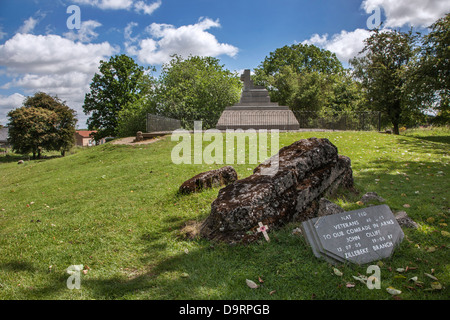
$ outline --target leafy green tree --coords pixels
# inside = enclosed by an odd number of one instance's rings
[[[313,45],[295,44],[290,46],[286,46],[277,49],[273,52],[254,70],[255,74],[253,78],[256,84],[265,86],[269,91],[272,101],[277,102],[282,105],[288,105],[294,110],[306,110],[310,111],[319,110],[324,106],[328,104],[329,99],[332,94],[333,83],[336,79],[330,76],[342,73],[344,69],[341,63],[334,54],[327,50],[321,49]]]
[[[77,121],[74,110],[70,108],[56,96],[51,96],[43,92],[38,92],[33,96],[27,97],[24,102],[24,107],[32,107],[45,109],[56,113],[56,119],[52,129],[53,138],[47,141],[43,147],[48,150],[55,150],[60,151],[62,156],[73,147],[74,143],[75,126]]]
[[[418,75],[419,85],[421,92],[425,91],[428,95],[431,104],[435,105],[438,115],[436,119],[438,123],[447,124],[450,122],[450,13],[438,20],[431,26],[431,30],[424,38],[422,49]]]
[[[241,88],[242,86],[238,76],[225,69],[223,65],[220,65],[218,59],[211,57],[190,56],[187,60],[175,55],[171,61],[167,64],[163,65],[157,88],[156,99],[156,104],[153,111],[157,114],[181,120],[184,125],[192,125],[192,120],[203,120],[203,128],[210,128],[215,126],[219,118],[225,107],[230,106],[239,101]]]
[[[29,107],[24,106],[13,110],[8,113],[9,123],[8,122],[9,134],[9,142],[15,152],[23,154],[33,153],[33,159],[41,157],[42,151],[49,146],[49,142],[57,138],[54,126],[58,119],[58,115],[54,112],[45,108]]]
[[[354,69],[354,75],[360,80],[368,101],[368,105],[373,110],[382,112],[389,120],[393,126],[393,130],[394,134],[399,134],[399,126],[406,121],[412,116],[420,112],[423,107],[423,105],[416,95],[412,94],[411,85],[411,77],[415,71],[415,62],[417,58],[417,37],[412,34],[412,32],[386,31],[374,30],[371,36],[365,40],[365,47],[361,52],[363,56],[354,58],[350,62]]]
[[[316,71],[297,74],[293,71],[291,66],[284,66],[280,68],[280,72],[274,76],[273,84],[276,85],[277,91],[272,95],[277,95],[281,105],[286,105],[295,111],[319,111],[326,105],[330,98],[331,90],[331,83],[330,78]]]
[[[146,132],[146,123],[147,113],[151,113],[155,111],[155,103],[152,96],[145,96],[140,99],[126,105],[118,114],[118,124],[117,131],[119,137],[124,137],[135,136],[138,131]]]
[[[128,106],[133,104],[147,94],[151,88],[151,79],[147,72],[143,67],[136,64],[134,60],[123,54],[111,57],[109,61],[100,61],[99,73],[95,74],[90,85],[90,92],[86,94],[83,107],[84,113],[90,115],[88,122],[88,128],[91,130],[97,130],[96,139],[105,137],[118,135],[118,119],[120,111]]]

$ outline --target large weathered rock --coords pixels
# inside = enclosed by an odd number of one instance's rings
[[[343,156],[339,156],[337,148],[327,139],[310,138],[298,141],[281,149],[278,154],[259,165],[251,176],[235,182],[220,190],[217,199],[211,204],[211,213],[201,226],[200,235],[209,239],[230,242],[247,242],[254,241],[259,236],[256,230],[259,222],[269,226],[270,231],[289,221],[302,221],[316,216],[321,198],[334,192],[341,186],[349,188],[353,186],[353,179],[350,158]],[[263,175],[263,170],[271,167],[273,161],[278,161],[279,165],[278,170],[274,175]]]
[[[223,185],[227,185],[236,181],[238,177],[236,172],[234,168],[230,166],[226,166],[219,169],[207,171],[199,174],[184,182],[179,188],[179,192],[183,194],[188,194],[200,191],[203,189],[208,188],[217,187]]]

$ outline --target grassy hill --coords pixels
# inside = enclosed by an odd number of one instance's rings
[[[381,290],[370,290],[351,276],[366,275],[366,266],[342,265],[337,268],[344,274],[338,277],[330,264],[316,258],[302,237],[291,233],[298,224],[291,224],[278,231],[270,231],[271,243],[263,241],[247,246],[231,246],[214,243],[201,239],[187,240],[180,230],[188,221],[204,219],[210,213],[210,205],[217,195],[219,188],[187,196],[177,195],[180,183],[197,174],[223,165],[174,165],[169,154],[176,143],[168,137],[156,143],[138,146],[104,145],[78,151],[63,158],[29,161],[19,166],[15,157],[0,157],[0,299],[393,299],[385,289],[390,286],[402,291],[399,297],[406,299],[448,299],[450,282],[449,235],[448,220],[449,214],[450,132],[443,130],[420,130],[397,136],[368,132],[313,132],[280,134],[280,148],[297,140],[314,136],[327,138],[338,147],[339,153],[351,157],[356,186],[360,194],[346,194],[334,201],[347,210],[359,208],[358,201],[365,192],[374,191],[383,197],[394,212],[405,210],[421,227],[405,230],[405,239],[392,258],[381,261]],[[69,276],[65,270],[71,265],[84,265],[80,290],[69,290],[65,284]],[[241,178],[248,176],[256,165],[240,164],[234,166]],[[258,289],[250,289],[245,282],[246,278],[258,282],[258,277],[264,281]],[[421,283],[407,280],[416,276]],[[437,289],[436,281],[444,288]],[[397,272],[402,267],[407,272]]]

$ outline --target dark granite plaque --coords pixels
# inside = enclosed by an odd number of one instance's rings
[[[311,246],[316,257],[323,258],[333,264],[345,263],[347,261],[358,264],[363,264],[385,258],[390,257],[394,249],[403,239],[404,235],[402,230],[391,211],[387,205],[380,205],[327,216],[314,218],[302,223],[303,234]]]

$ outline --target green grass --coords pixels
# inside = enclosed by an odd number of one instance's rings
[[[78,151],[63,158],[29,161],[19,166],[14,156],[0,158],[0,299],[393,299],[386,289],[389,285],[401,291],[401,299],[449,299],[450,273],[448,225],[450,188],[449,175],[450,132],[446,129],[409,131],[399,136],[367,132],[313,132],[280,134],[280,148],[299,139],[315,136],[327,138],[338,147],[339,153],[351,157],[356,187],[361,194],[345,193],[334,201],[348,210],[359,208],[358,201],[364,192],[374,191],[383,197],[394,212],[404,210],[421,226],[417,229],[405,229],[405,239],[391,258],[381,261],[381,290],[371,290],[353,279],[352,275],[365,274],[367,266],[343,265],[336,267],[343,273],[342,277],[335,275],[332,266],[314,256],[304,239],[290,233],[299,224],[290,224],[279,230],[270,230],[271,243],[263,241],[246,246],[212,243],[203,239],[189,240],[183,237],[180,230],[186,222],[193,220],[201,221],[209,214],[211,202],[217,197],[218,188],[187,196],[177,195],[179,184],[197,173],[222,166],[218,165],[174,165],[171,160],[171,150],[177,144],[168,137],[154,144],[137,146],[104,145]],[[81,290],[67,290],[67,267],[78,264],[86,265],[87,273],[81,275]],[[250,175],[255,165],[233,165],[241,178]],[[258,289],[250,289],[245,282],[246,278],[258,282],[258,276],[264,281]],[[434,281],[424,273],[433,274],[444,288],[440,290],[430,290]],[[418,286],[407,280],[415,276],[424,284]],[[400,274],[396,269],[407,267],[408,271]],[[354,287],[348,288],[346,283],[353,283]]]

